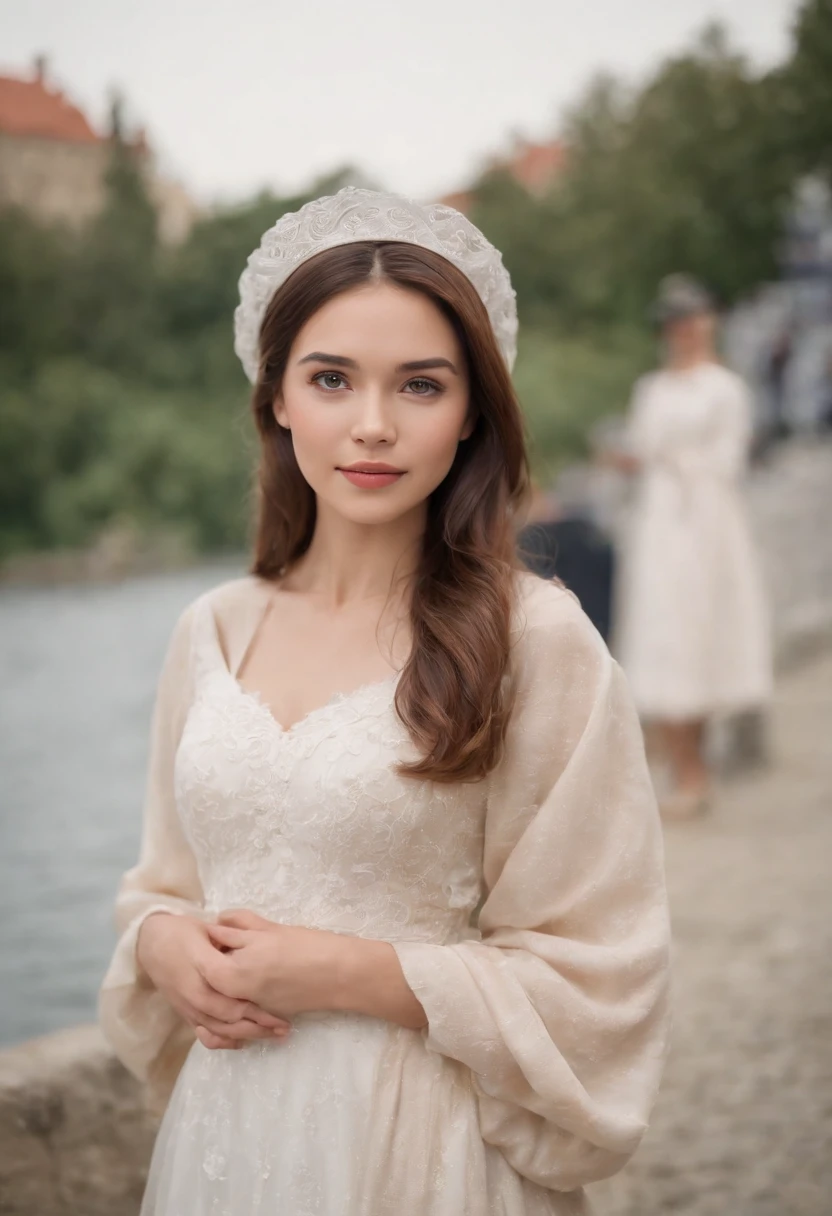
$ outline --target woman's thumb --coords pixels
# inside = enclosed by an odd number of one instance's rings
[[[210,940],[217,946],[227,949],[237,949],[245,945],[247,940],[247,931],[229,926],[208,924],[207,929]]]

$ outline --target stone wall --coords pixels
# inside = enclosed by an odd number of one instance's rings
[[[106,199],[105,180],[112,150],[108,141],[85,143],[37,137],[19,136],[0,131],[0,206],[14,205],[22,208],[46,223],[66,224],[73,228],[81,228],[98,215]],[[150,153],[144,149],[140,161],[148,190],[157,212],[159,237],[165,244],[178,244],[187,237],[198,215],[198,207],[181,184],[160,174]]]
[[[115,1060],[95,1027],[80,1027],[35,1040],[0,1054],[0,1216],[136,1216],[155,1125],[143,1110],[139,1087]],[[779,661],[786,666],[832,635],[832,442],[811,441],[787,445],[754,474],[749,491],[753,519],[762,550],[773,607]]]
[[[16,205],[31,211],[45,222],[65,222],[77,227],[87,222],[99,212],[104,201],[104,179],[109,157],[109,146],[106,142],[88,143],[18,136],[3,132],[0,136],[0,201],[5,205]]]
[[[138,1212],[155,1126],[144,1112],[138,1086],[113,1057],[96,1026],[82,1026],[40,1038],[0,1053],[0,1216],[134,1216]]]

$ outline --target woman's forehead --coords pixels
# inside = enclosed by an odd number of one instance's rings
[[[327,301],[301,328],[293,345],[293,355],[301,359],[314,350],[352,358],[358,361],[383,357],[398,363],[440,356],[460,359],[460,344],[453,326],[437,305],[425,294],[382,282],[363,286],[340,294]]]

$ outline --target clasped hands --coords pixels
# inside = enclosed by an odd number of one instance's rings
[[[247,910],[234,910],[222,913],[215,924],[185,915],[153,914],[142,924],[138,945],[138,959],[155,987],[164,995],[179,1015],[193,1027],[200,1042],[210,1049],[234,1049],[253,1039],[284,1040],[291,1028],[290,1018],[301,1012],[337,1008],[338,962],[345,939],[337,933],[275,923]]]

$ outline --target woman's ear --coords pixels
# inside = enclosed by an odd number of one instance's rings
[[[288,416],[282,394],[278,392],[274,397],[272,406],[273,414],[278,425],[290,431]]]
[[[459,441],[464,441],[471,437],[475,428],[477,422],[478,416],[475,411],[469,411],[460,434]]]

